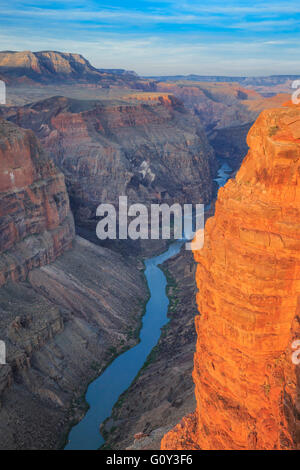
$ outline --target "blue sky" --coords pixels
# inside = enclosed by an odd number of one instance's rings
[[[120,0],[103,1],[89,0],[82,2],[76,0],[48,1],[36,1],[0,0],[0,50],[56,50],[81,53],[90,60],[94,66],[106,68],[124,68],[134,70],[143,75],[174,74],[186,74],[187,73],[237,75],[288,74],[299,74],[300,30],[300,2],[285,0],[274,1],[192,0],[142,0],[138,1]]]

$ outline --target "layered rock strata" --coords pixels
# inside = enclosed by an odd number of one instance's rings
[[[32,131],[25,131],[10,123],[0,119],[0,274],[0,286],[9,280],[24,280],[31,269],[52,262],[67,249],[71,247],[74,236],[74,225],[71,213],[63,175],[56,168],[53,163],[44,153]]]
[[[119,204],[119,196],[127,195],[129,204],[136,203],[146,204],[150,208],[151,203],[208,203],[211,199],[213,191],[213,179],[216,169],[216,160],[198,118],[187,111],[178,99],[169,94],[144,93],[132,95],[121,101],[99,100],[87,101],[56,97],[20,108],[7,109],[8,119],[23,127],[34,130],[60,170],[64,173],[76,224],[82,234],[94,241],[97,222],[96,211],[99,203],[112,203],[117,209]],[[161,244],[151,240],[140,243],[135,241],[132,247],[129,242],[124,245],[134,251],[139,250],[145,254],[149,246],[156,251],[163,248]]]
[[[215,166],[214,155],[208,143],[199,121],[192,116],[173,95],[141,94],[141,98],[135,95],[126,101],[82,101],[60,97],[56,97],[21,108],[10,114],[9,119],[22,127],[32,129],[38,135],[44,148],[48,150],[57,165],[65,175],[74,211],[76,221],[85,223],[94,218],[97,205],[101,202],[118,202],[119,195],[127,195],[130,201],[147,203],[155,201],[166,201],[209,202],[212,192],[212,170]]]
[[[262,110],[280,106],[289,99],[289,95],[280,92],[275,88],[271,96],[265,96],[254,90],[248,89],[237,83],[219,82],[212,83],[197,81],[192,82],[186,81],[164,83],[161,82],[157,84],[157,88],[162,91],[172,93],[184,103],[186,107],[196,114],[200,119],[204,126],[211,145],[215,151],[216,156],[227,159],[234,170],[239,169],[242,162],[248,151],[246,141],[246,137],[251,126]]]
[[[93,85],[103,88],[118,87],[141,89],[152,89],[154,85],[153,81],[141,79],[135,72],[118,69],[98,69],[91,65],[81,54],[52,51],[41,51],[37,52],[25,51],[0,51],[0,76],[9,86],[13,85],[30,87],[53,84],[64,84],[73,83],[77,85],[82,84],[86,86]]]
[[[299,367],[292,360],[294,341],[300,339],[300,164],[300,109],[295,107],[267,110],[262,113],[248,135],[249,152],[235,179],[230,181],[219,192],[215,216],[207,221],[205,231],[205,247],[194,253],[197,266],[196,278],[199,291],[197,301],[200,315],[196,318],[197,342],[193,375],[196,388],[197,409],[163,438],[161,449],[298,449],[300,445]]]
[[[132,264],[120,256],[104,248],[98,247],[74,235],[74,226],[63,176],[41,148],[32,131],[25,131],[8,122],[1,120],[0,125],[0,298],[0,340],[6,343],[6,365],[0,365],[0,448],[5,449],[53,449],[63,445],[69,427],[84,415],[86,408],[84,394],[87,384],[98,375],[117,354],[136,343],[144,304],[147,294],[141,263]]]

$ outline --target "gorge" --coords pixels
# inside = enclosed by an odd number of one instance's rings
[[[33,130],[39,138],[44,149],[50,153],[55,163],[64,174],[78,233],[94,242],[97,222],[96,211],[99,203],[109,203],[118,206],[119,196],[127,195],[129,204],[142,203],[149,207],[153,203],[207,203],[211,200],[213,189],[213,178],[216,173],[217,165],[214,153],[208,142],[200,121],[172,94],[148,93],[130,95],[118,100],[81,100],[62,97],[54,97],[22,107],[11,107],[5,110],[4,117],[22,127]],[[118,240],[106,246],[126,252],[129,250],[133,253],[157,252],[165,247],[161,242],[139,240],[132,244]]]
[[[299,323],[300,233],[299,151],[300,135],[300,107],[287,106],[262,112],[248,135],[249,152],[235,179],[230,180],[219,192],[215,215],[207,221],[205,231],[205,245],[203,249],[194,253],[197,264],[196,278],[198,287],[197,302],[200,315],[196,316],[197,342],[193,374],[197,407],[195,412],[187,416],[163,438],[161,449],[213,449],[250,450],[299,449],[299,367],[292,362],[293,343],[300,335]]]
[[[1,447],[7,449],[35,449],[56,448],[62,445],[64,437],[72,423],[78,421],[87,410],[82,396],[88,382],[100,374],[115,355],[136,343],[144,304],[147,298],[147,290],[142,272],[144,267],[138,260],[126,259],[109,250],[95,245],[75,235],[74,224],[63,176],[42,149],[32,131],[25,131],[14,124],[0,120],[0,204],[1,226],[0,249],[0,338],[6,343],[7,364],[0,367],[0,427]]]
[[[238,83],[180,80],[147,80],[125,70],[96,69],[80,54],[0,52],[0,77],[11,91],[7,106],[0,106],[0,338],[7,345],[7,364],[0,367],[0,433],[1,449],[37,449],[78,448],[127,449],[200,450],[213,449],[299,449],[299,371],[297,346],[299,339],[300,214],[299,179],[300,108],[287,102],[285,78],[260,81],[242,80]],[[206,210],[205,248],[192,254],[180,249],[181,241],[170,245],[167,240],[99,242],[95,236],[99,203],[117,204],[120,196],[127,196],[129,204],[139,202],[149,207],[155,203],[205,203]],[[214,202],[217,190],[236,170],[238,175],[219,190],[215,211]]]
[[[192,363],[195,346],[195,339],[194,318],[196,310],[195,299],[196,295],[195,274],[195,265],[191,251],[182,247],[176,256],[170,251],[171,256],[160,266],[164,273],[167,280],[167,293],[169,301],[167,316],[169,320],[162,329],[159,340],[148,356],[146,361],[128,388],[118,399],[113,408],[111,416],[106,420],[101,428],[105,439],[104,449],[122,449],[135,450],[158,449],[163,435],[170,428],[187,412],[191,412],[195,406],[193,394],[192,373]],[[232,170],[225,161],[221,161],[216,180],[218,187],[223,186],[232,174]],[[153,294],[157,297],[165,295],[165,285],[158,284]],[[207,217],[212,209],[209,204],[206,208]],[[162,305],[156,309],[161,313]]]

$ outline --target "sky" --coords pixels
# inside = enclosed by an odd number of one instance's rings
[[[94,66],[101,68],[125,68],[146,76],[188,74],[215,75],[240,75],[300,74],[299,54],[300,50],[300,2],[285,0],[272,1],[196,0],[112,0],[108,1],[88,0],[81,2],[76,0],[38,1],[0,0],[0,50],[53,50],[83,54]]]

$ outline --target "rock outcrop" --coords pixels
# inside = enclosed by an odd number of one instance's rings
[[[296,107],[267,110],[260,115],[247,137],[250,150],[235,179],[230,181],[219,192],[215,216],[207,221],[205,231],[205,247],[200,251],[195,252],[195,259],[198,264],[196,276],[198,288],[197,301],[200,315],[196,318],[197,342],[193,375],[196,388],[197,409],[163,438],[162,449],[299,449],[300,445],[300,390],[299,386],[300,368],[292,362],[293,343],[300,338],[300,109]]]
[[[92,66],[89,61],[79,54],[50,51],[30,52],[32,51],[0,51],[0,77],[9,85],[28,86],[54,84],[66,84],[71,83],[88,85],[93,84],[106,88],[115,87],[119,86],[137,89],[153,89],[154,85],[152,81],[140,79],[134,72],[118,69],[98,69]]]
[[[181,82],[158,83],[157,88],[162,91],[172,93],[177,97],[182,100],[186,107],[196,114],[203,124],[207,133],[210,143],[215,151],[217,157],[223,158],[227,159],[234,170],[238,170],[248,150],[246,142],[246,138],[248,131],[259,114],[262,110],[280,106],[289,99],[289,95],[285,94],[277,94],[276,89],[273,96],[267,97],[262,95],[257,91],[245,88],[238,83],[218,82],[214,83],[181,81]]]
[[[115,253],[75,236],[73,219],[69,207],[69,201],[63,176],[42,149],[32,131],[26,131],[9,122],[0,121],[0,340],[6,342],[6,365],[0,365],[0,449],[53,449],[62,446],[70,426],[81,419],[87,407],[82,397],[89,382],[98,376],[111,360],[124,349],[136,344],[144,304],[147,298],[147,290],[142,273],[143,267],[138,261],[134,264]]]
[[[25,131],[10,123],[0,119],[0,274],[0,286],[10,280],[24,280],[30,269],[52,262],[67,249],[71,247],[74,236],[74,225],[69,206],[69,199],[67,194],[63,175],[56,168],[53,163],[45,154],[32,131]]]
[[[158,202],[208,203],[211,199],[213,190],[213,179],[216,165],[213,152],[198,119],[185,109],[181,102],[170,94],[144,93],[140,95],[133,95],[121,101],[82,101],[60,97],[56,97],[16,109],[7,110],[8,119],[13,121],[22,127],[32,129],[38,135],[44,148],[50,152],[52,158],[65,176],[76,224],[85,227],[90,227],[95,234],[96,216],[96,209],[100,203],[106,202],[116,204],[120,195],[127,195],[130,203],[141,203],[149,205]]]

